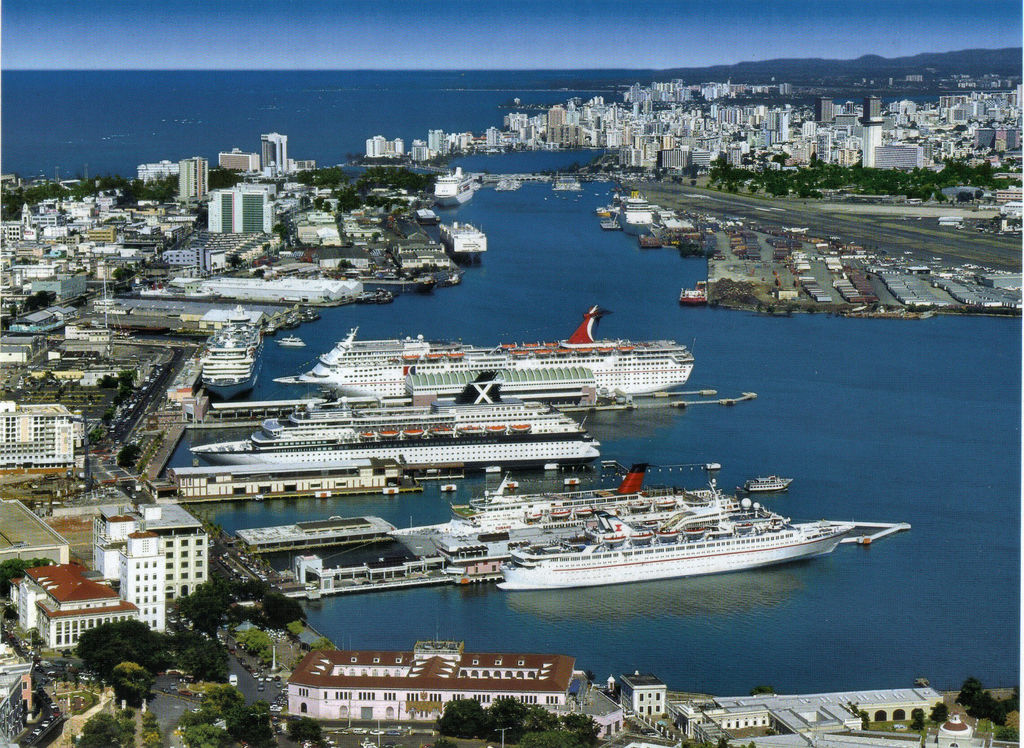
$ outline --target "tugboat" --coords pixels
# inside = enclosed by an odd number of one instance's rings
[[[786,491],[793,480],[792,478],[783,478],[776,475],[766,476],[747,480],[744,484],[742,489],[748,493],[769,493]]]
[[[706,281],[697,281],[694,289],[681,289],[679,300],[679,304],[690,306],[703,305],[707,304],[707,285]]]

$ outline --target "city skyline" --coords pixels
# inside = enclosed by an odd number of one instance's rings
[[[2,8],[2,69],[345,69],[349,70],[542,69],[657,69],[706,66],[783,58],[853,59],[868,54],[893,57],[976,48],[997,48],[1021,45],[1021,5],[1003,1],[986,4],[984,15],[968,4],[949,2],[862,3],[812,2],[806,0],[757,6],[733,0],[712,7],[690,3],[646,2],[627,6],[602,0],[584,5],[555,6],[530,0],[485,7],[448,1],[430,4],[391,0],[357,8],[318,0],[300,5],[290,0],[274,0],[261,4],[259,13],[234,0],[172,5],[146,0],[128,5],[106,1],[83,6],[51,1],[8,0]]]

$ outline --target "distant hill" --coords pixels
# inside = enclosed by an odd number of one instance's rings
[[[680,78],[692,82],[730,79],[734,82],[765,83],[773,77],[779,82],[802,83],[841,78],[902,77],[909,74],[921,74],[931,77],[940,77],[956,74],[978,75],[989,73],[1005,76],[1022,76],[1022,47],[997,49],[976,49],[939,53],[924,53],[907,57],[887,58],[875,55],[866,55],[852,60],[834,60],[818,58],[802,59],[787,58],[698,68],[675,68],[650,72],[657,79]]]

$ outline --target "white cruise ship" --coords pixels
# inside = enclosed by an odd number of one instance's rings
[[[430,342],[421,338],[356,341],[356,329],[323,356],[312,370],[299,376],[275,379],[279,383],[318,385],[349,396],[406,397],[413,386],[429,386],[438,397],[456,396],[472,378],[483,372],[500,372],[507,394],[526,399],[579,399],[579,392],[588,388],[602,395],[641,395],[667,390],[687,382],[695,361],[686,346],[671,340],[633,342],[626,340],[594,340],[595,325],[606,312],[595,305],[585,313],[583,322],[567,340],[544,343],[505,343],[489,347],[478,347],[455,342]]]
[[[258,326],[251,324],[240,306],[223,328],[211,336],[201,360],[202,384],[211,394],[226,400],[252,390],[260,374],[262,347],[262,333]]]
[[[461,167],[457,167],[454,172],[440,176],[435,180],[434,189],[435,203],[442,207],[453,207],[467,202],[474,196],[475,184],[474,178],[463,173]]]
[[[450,465],[473,469],[493,466],[577,465],[590,462],[599,456],[599,443],[573,420],[543,404],[504,400],[485,404],[460,401],[436,402],[424,408],[415,406],[355,409],[344,407],[306,407],[281,420],[269,419],[247,439],[192,447],[193,454],[212,464],[282,464],[339,462],[360,458],[389,458],[402,460],[411,467]]]
[[[616,490],[593,489],[554,493],[516,494],[506,492],[507,478],[496,490],[466,504],[452,506],[452,516],[462,532],[490,533],[534,529],[557,529],[581,525],[594,518],[596,512],[603,511],[629,522],[648,527],[658,525],[681,512],[703,510],[714,496],[709,489],[688,490],[672,487],[643,488],[643,482],[647,464],[633,464]],[[739,509],[739,502],[722,496],[720,500],[727,509]]]
[[[853,531],[855,525],[823,521],[796,524],[748,499],[743,499],[738,510],[729,510],[717,492],[704,510],[682,512],[655,529],[636,525],[603,511],[596,512],[597,524],[584,530],[584,537],[544,546],[531,546],[512,550],[510,561],[501,567],[504,580],[498,586],[512,590],[597,586],[729,572],[795,561],[831,553],[845,536]]]
[[[470,224],[462,224],[455,222],[450,226],[442,224],[439,231],[441,243],[452,255],[457,261],[468,262],[477,262],[482,254],[487,251],[487,237],[482,231]]]
[[[629,197],[622,201],[619,217],[620,222],[624,231],[631,234],[639,234],[648,232],[653,224],[654,220],[652,206],[635,190]]]

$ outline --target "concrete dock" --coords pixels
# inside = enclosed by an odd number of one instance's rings
[[[289,525],[236,530],[236,535],[256,553],[266,553],[295,550],[305,550],[335,546],[391,541],[389,533],[395,530],[394,526],[378,517],[352,517],[344,518],[335,516],[325,520],[301,522]]]
[[[843,544],[849,544],[870,545],[872,542],[899,532],[909,531],[912,526],[908,523],[886,523],[856,522],[856,531],[867,530],[874,530],[875,532],[869,532],[848,537],[840,541]]]

